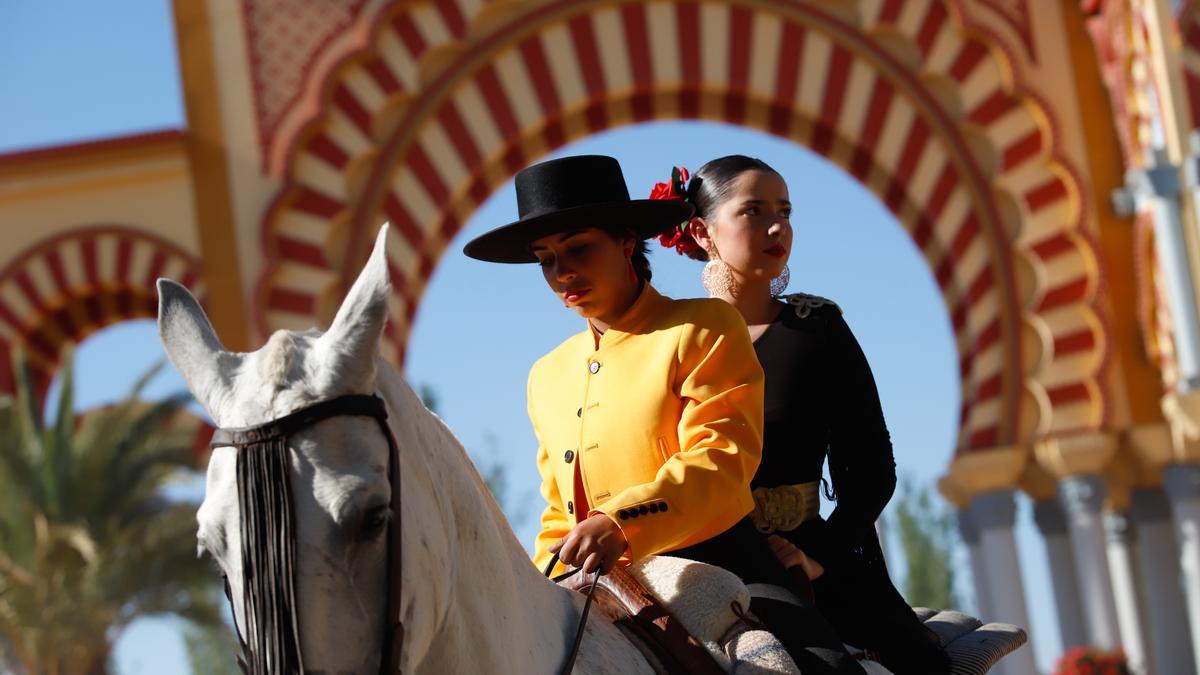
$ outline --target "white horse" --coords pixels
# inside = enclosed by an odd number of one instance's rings
[[[159,329],[166,353],[214,422],[223,429],[260,426],[317,403],[353,394],[376,394],[384,400],[396,454],[374,418],[347,415],[327,418],[287,436],[285,464],[294,513],[296,634],[306,673],[379,673],[385,636],[388,578],[388,554],[400,555],[398,618],[404,629],[398,669],[404,673],[554,673],[563,666],[581,614],[584,597],[553,584],[535,569],[457,438],[378,353],[390,294],[383,227],[369,259],[326,332],[278,331],[255,353],[235,353],[224,349],[200,305],[182,285],[160,279]],[[244,608],[242,531],[247,526],[239,506],[237,466],[240,449],[216,446],[209,461],[205,497],[197,514],[199,547],[217,562],[226,578],[240,637],[248,639]],[[588,622],[574,671],[583,674],[632,674],[656,672],[618,628],[594,614]],[[998,652],[993,634],[981,638],[994,653],[985,667],[1025,640],[1022,631],[1018,637],[1003,633],[1008,645]],[[389,541],[389,518],[402,519],[398,541]],[[402,494],[401,513],[390,513],[392,489]],[[887,672],[875,663],[870,672]]]
[[[386,517],[402,517],[401,566],[401,618],[404,628],[402,673],[550,673],[565,661],[582,606],[582,597],[553,584],[536,571],[459,442],[378,353],[390,291],[384,246],[386,232],[381,230],[372,255],[325,333],[278,331],[255,353],[225,351],[198,302],[180,285],[160,279],[159,327],[164,349],[194,395],[219,427],[244,427],[265,423],[317,402],[349,394],[377,394],[386,401],[390,428],[397,442],[402,514],[387,514],[392,486],[388,479],[389,447],[374,419],[336,416],[289,437],[290,479],[296,526],[296,589],[300,639],[306,671],[329,673],[378,673],[383,642],[387,556]],[[237,625],[243,627],[241,528],[235,470],[237,449],[217,447],[209,460],[205,497],[197,515],[200,548],[215,559],[228,581]],[[609,622],[591,620],[575,666],[578,673],[653,673],[637,649]]]

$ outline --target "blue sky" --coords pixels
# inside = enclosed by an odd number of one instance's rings
[[[787,179],[795,208],[791,290],[820,294],[840,303],[874,370],[901,472],[930,487],[946,469],[953,449],[959,398],[954,349],[948,317],[927,265],[894,218],[851,177],[803,148],[757,132],[706,123],[663,122],[608,131],[568,146],[554,154],[603,153],[620,158],[633,195],[647,194],[655,181],[666,180],[674,163],[694,169],[709,158],[735,152],[762,157]],[[534,266],[489,265],[463,257],[460,246],[470,237],[517,217],[511,182],[498,190],[467,224],[437,266],[416,319],[406,366],[408,381],[435,389],[441,413],[479,462],[503,464],[509,479],[508,512],[522,544],[530,545],[540,507],[533,453],[535,447],[524,406],[525,376],[533,360],[582,327],[582,321],[558,305]],[[166,1],[114,4],[75,2],[0,4],[0,99],[5,101],[0,137],[0,152],[157,128],[185,126],[169,7]],[[161,352],[152,322],[145,321],[109,328],[85,342],[78,351],[77,384],[81,408],[118,398]],[[1028,501],[1020,500],[1018,538],[1038,664],[1046,671],[1060,652],[1046,569],[1045,549],[1032,526]],[[119,642],[116,657],[121,673],[184,672],[185,664],[174,621],[140,620]],[[699,264],[661,248],[652,255],[656,287],[674,297],[700,296]],[[158,395],[183,387],[173,371],[156,379],[150,393]],[[961,589],[969,595],[968,568],[961,550],[956,557]],[[902,578],[902,565],[893,564],[894,577]],[[180,491],[196,497],[198,487]]]

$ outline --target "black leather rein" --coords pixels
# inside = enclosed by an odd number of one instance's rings
[[[567,658],[558,675],[571,675],[577,657],[585,630],[587,620],[601,573],[598,567],[594,572],[586,597],[585,603],[576,629],[576,633],[571,647],[568,652]],[[549,578],[553,569],[559,561],[559,554],[555,553],[543,571],[544,575]],[[576,568],[551,579],[556,583],[566,579],[580,572],[583,568]]]

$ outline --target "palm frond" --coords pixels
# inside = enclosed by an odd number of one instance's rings
[[[7,478],[7,488],[12,491],[9,497],[22,499],[40,505],[44,503],[43,493],[38,467],[41,459],[40,443],[22,411],[23,406],[20,400],[7,399],[0,407],[0,430],[5,430],[0,435],[0,477]]]
[[[65,512],[71,512],[69,501],[72,495],[69,485],[72,477],[73,445],[75,429],[74,394],[74,349],[67,349],[64,354],[59,376],[60,390],[55,414],[56,418],[53,428],[45,430],[43,446],[46,456],[47,475],[45,480],[47,493],[47,505],[51,505]]]
[[[22,349],[18,346],[13,350],[12,361],[17,397],[17,421],[26,428],[26,432],[32,435],[40,434],[42,427],[37,398],[34,388],[32,376],[28,366],[28,362]]]
[[[178,416],[191,399],[186,393],[151,404],[136,399],[161,365],[142,376],[127,398],[111,407],[87,414],[76,429],[71,358],[66,359],[54,419],[45,423],[38,417],[33,381],[22,354],[14,355],[18,384],[15,400],[0,401],[0,574],[0,660],[14,654],[27,672],[80,671],[103,666],[109,657],[113,640],[130,620],[147,614],[174,613],[197,623],[220,624],[220,603],[211,600],[218,589],[208,562],[195,558],[195,504],[169,502],[162,488],[184,471],[195,471],[196,459],[191,451],[193,436]]]
[[[126,400],[136,400],[141,398],[141,394],[151,381],[165,368],[167,361],[164,356],[157,361],[144,373],[138,378],[130,389],[126,396]]]

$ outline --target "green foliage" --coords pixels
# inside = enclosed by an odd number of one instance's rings
[[[896,508],[896,521],[901,544],[907,563],[907,571],[904,582],[904,596],[911,605],[942,609],[956,609],[962,607],[954,589],[955,581],[952,557],[957,536],[952,512],[932,498],[927,487],[917,488],[908,476],[901,482],[901,493]]]
[[[198,675],[236,675],[240,672],[238,667],[237,658],[239,647],[231,628],[224,625],[200,625],[192,623],[184,630],[184,639],[187,657],[191,673]]]
[[[54,419],[43,421],[24,357],[16,354],[17,398],[0,400],[0,656],[14,663],[16,672],[58,674],[107,672],[112,647],[122,630],[137,617],[171,613],[202,626],[222,626],[211,567],[196,556],[194,504],[168,501],[163,495],[163,486],[196,470],[197,457],[191,452],[194,427],[176,423],[190,396],[178,395],[156,403],[139,402],[139,394],[157,369],[145,374],[122,402],[77,419],[74,413],[71,354],[65,358]]]
[[[485,459],[476,453],[471,453],[472,460],[493,497],[505,513],[511,525],[516,528],[524,521],[528,514],[528,510],[525,505],[529,500],[519,500],[518,504],[514,505],[510,496],[510,488],[507,466],[500,461],[499,441],[494,433],[486,432],[484,442],[487,447],[487,455]],[[422,383],[416,389],[423,403],[430,411],[440,415],[439,408],[440,397],[434,387],[428,383]]]
[[[418,387],[418,395],[428,410],[440,415],[439,406],[439,397],[433,387],[426,382]]]

